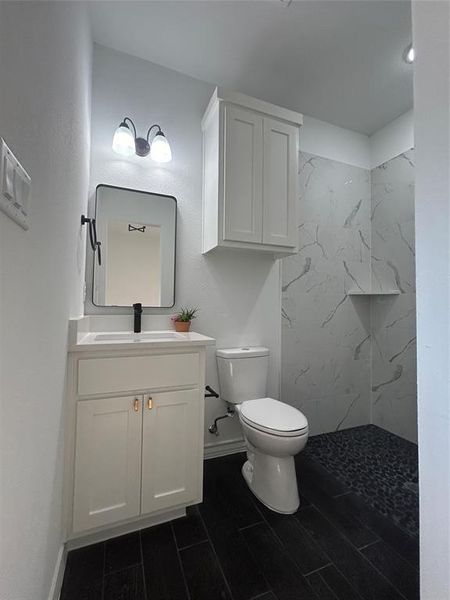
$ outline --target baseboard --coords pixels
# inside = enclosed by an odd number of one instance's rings
[[[65,568],[67,556],[67,550],[64,544],[59,549],[56,562],[49,593],[48,600],[59,600],[61,592]]]
[[[245,441],[241,438],[237,439],[222,441],[215,443],[206,444],[204,448],[204,456],[205,460],[218,457],[242,452],[246,450]]]

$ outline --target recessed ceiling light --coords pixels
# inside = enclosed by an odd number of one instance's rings
[[[403,54],[403,59],[407,64],[411,64],[414,62],[415,56],[415,52],[414,47],[410,43],[405,50]]]

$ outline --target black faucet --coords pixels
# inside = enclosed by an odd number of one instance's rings
[[[134,305],[133,303],[134,317],[134,333],[140,333],[141,331],[141,316],[143,311],[142,310],[142,304],[140,303],[135,303]]]

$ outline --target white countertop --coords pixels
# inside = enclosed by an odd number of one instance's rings
[[[203,335],[196,332],[180,333],[173,331],[145,331],[138,333],[119,331],[121,332],[88,332],[84,334],[79,334],[77,342],[69,345],[69,352],[75,352],[92,351],[96,349],[109,350],[151,349],[156,348],[171,348],[193,346],[206,346],[215,344],[215,339]],[[151,334],[152,339],[145,338]],[[124,339],[125,336],[131,339]]]

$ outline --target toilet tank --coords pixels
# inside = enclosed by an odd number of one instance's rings
[[[266,390],[268,369],[269,353],[268,348],[260,347],[245,347],[239,348],[220,349],[216,351],[220,390],[220,395],[223,400],[233,404],[239,404],[246,400],[261,398],[266,396]]]

